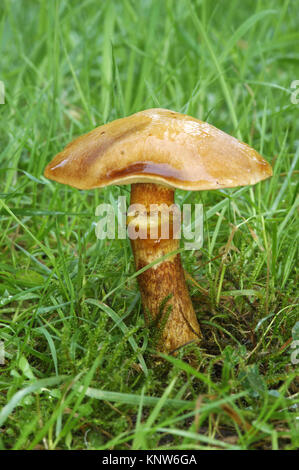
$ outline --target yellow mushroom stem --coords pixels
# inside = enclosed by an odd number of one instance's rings
[[[158,342],[157,348],[162,351],[171,352],[192,341],[199,339],[201,335],[199,326],[188,291],[181,262],[180,253],[168,256],[164,261],[158,262],[138,276],[138,280],[146,322],[150,325],[156,325]],[[134,256],[136,271],[172,252],[179,249],[178,227],[175,223],[176,219],[171,209],[174,204],[174,190],[165,186],[149,183],[132,183],[130,212],[127,219],[128,231]],[[169,233],[165,239],[166,228],[169,228]],[[153,205],[158,205],[157,209],[153,211]]]

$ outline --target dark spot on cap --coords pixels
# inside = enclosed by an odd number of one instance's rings
[[[124,139],[138,131],[142,130],[148,123],[142,122],[141,123],[133,126],[124,131],[121,131],[117,134],[112,136],[108,136],[104,139],[99,141],[99,145],[95,147],[93,151],[89,153],[85,160],[85,164],[90,164],[102,155],[111,147],[116,143]],[[103,134],[104,130],[102,133]]]

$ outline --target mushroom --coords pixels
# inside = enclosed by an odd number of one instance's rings
[[[45,170],[45,177],[81,189],[101,188],[105,186],[131,184],[131,204],[142,204],[146,213],[129,214],[128,221],[130,227],[148,232],[151,221],[147,216],[153,203],[168,208],[174,204],[174,192],[176,188],[194,191],[227,188],[254,184],[272,175],[272,168],[255,150],[211,125],[189,116],[165,109],[148,109],[99,127],[73,141],[49,163]],[[172,352],[183,345],[201,337],[200,329],[187,288],[180,256],[177,252],[179,247],[179,240],[175,235],[173,228],[174,221],[170,218],[170,234],[167,240],[161,237],[161,230],[166,214],[162,211],[158,219],[159,230],[154,239],[146,237],[131,239],[136,268],[137,272],[151,263],[151,267],[142,271],[138,279],[145,316],[147,324],[155,323],[159,328],[159,336],[158,348],[163,351]]]

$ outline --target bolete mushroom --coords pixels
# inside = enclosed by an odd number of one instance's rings
[[[176,188],[195,191],[227,188],[254,184],[272,175],[271,166],[253,149],[211,125],[189,116],[165,109],[149,109],[98,127],[73,141],[49,163],[45,170],[45,177],[81,189],[101,188],[105,186],[131,184],[131,204],[142,204],[148,213],[152,204],[171,206],[174,202],[174,192]],[[179,240],[174,237],[170,226],[170,235],[168,239],[162,239],[159,233],[155,239],[143,238],[131,239],[136,271],[163,257],[162,261],[155,264],[138,276],[140,290],[147,324],[154,320],[162,329],[158,348],[170,352],[189,342],[201,337],[200,329],[187,288],[179,254],[167,255],[179,249]],[[137,221],[142,224],[142,214]],[[159,220],[163,225],[163,213]],[[149,224],[145,221],[146,231]]]

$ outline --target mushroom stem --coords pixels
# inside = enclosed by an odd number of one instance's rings
[[[188,291],[181,262],[180,254],[175,254],[156,264],[139,275],[138,279],[146,322],[148,325],[155,324],[158,329],[158,342],[157,346],[159,350],[171,352],[183,345],[199,338],[201,334],[199,326]],[[171,207],[174,203],[174,189],[150,183],[138,183],[132,184],[130,209],[135,204],[142,204],[146,211],[135,218],[131,216],[132,212],[128,214],[128,230],[130,237],[137,271],[165,255],[179,249],[179,239],[175,238],[175,230],[174,217],[172,217]],[[143,232],[148,237],[132,239],[130,232],[132,226],[135,233],[137,227],[139,235]],[[169,220],[169,235],[165,239],[162,231],[166,219]],[[153,216],[153,203],[163,209],[157,212],[159,218]],[[151,230],[156,227],[157,231],[153,234]],[[171,216],[166,218],[167,212]]]

